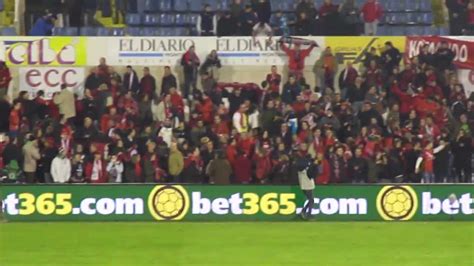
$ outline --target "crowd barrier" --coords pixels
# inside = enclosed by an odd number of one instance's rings
[[[0,198],[2,202],[2,211],[4,219],[8,221],[290,221],[299,220],[298,214],[306,200],[297,186],[260,186],[246,185],[224,186],[198,185],[159,185],[155,184],[119,185],[100,185],[0,185]],[[316,221],[474,221],[474,185],[340,185],[336,186],[318,186],[315,190],[315,204],[312,212]]]

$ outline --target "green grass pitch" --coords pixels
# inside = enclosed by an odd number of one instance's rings
[[[365,265],[407,265],[474,266],[474,223],[464,222],[449,223],[439,222],[428,223],[416,222],[401,223],[339,222],[332,223],[320,222],[262,223],[0,223],[0,265],[143,265],[242,265],[326,265],[330,266]]]

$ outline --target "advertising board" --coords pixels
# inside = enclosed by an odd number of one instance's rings
[[[45,93],[45,99],[52,99],[53,94],[60,91],[61,84],[65,84],[72,92],[82,95],[85,77],[84,68],[74,67],[21,67],[19,70],[19,87],[21,91],[28,91],[31,97],[34,98],[39,90],[43,90]]]
[[[249,185],[225,186],[183,185],[41,185],[37,186],[19,185],[0,186],[0,198],[2,202],[3,216],[8,221],[290,221],[297,220],[305,199],[297,186],[253,186]],[[473,197],[474,185],[418,185],[414,186],[404,185],[382,185],[350,186],[341,186],[320,186],[315,189],[315,204],[312,211],[316,221],[450,221],[473,221],[474,201]]]
[[[252,37],[224,37],[220,38],[214,37],[118,37],[114,38],[90,38],[88,42],[88,65],[97,65],[99,61],[100,57],[106,57],[108,64],[125,66],[126,65],[150,66],[179,65],[182,56],[191,46],[195,47],[196,52],[202,63],[204,63],[206,57],[212,50],[216,50],[221,60],[222,64],[227,66],[238,65],[263,65],[267,66],[276,65],[282,65],[286,64],[288,60],[285,53],[281,50],[277,41],[279,37],[274,37],[272,42],[270,43],[267,38],[258,38],[254,40]],[[320,47],[314,49],[310,56],[304,61],[308,65],[314,65],[315,61],[320,57],[321,49],[325,46],[323,37],[308,37],[308,39],[316,41]]]
[[[86,52],[87,48],[86,41],[90,38],[84,37],[0,37],[0,60],[5,61],[10,66],[83,66],[87,65],[87,59]]]

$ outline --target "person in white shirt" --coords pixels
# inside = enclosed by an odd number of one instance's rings
[[[268,38],[267,43],[271,44],[273,33],[271,26],[267,23],[263,22],[260,22],[254,25],[252,35],[253,36],[254,44],[256,41],[256,37],[269,37],[269,40]]]
[[[66,157],[65,152],[63,148],[61,148],[58,153],[56,157],[53,159],[50,172],[52,176],[53,181],[56,183],[67,183],[69,180],[71,176],[71,164],[70,159]]]
[[[236,129],[238,133],[245,133],[249,131],[249,121],[248,116],[246,113],[247,109],[248,109],[246,105],[245,104],[241,104],[239,110],[235,112],[232,118],[234,128]]]
[[[169,120],[165,120],[162,127],[159,132],[157,137],[161,137],[163,141],[167,144],[168,147],[170,147],[172,141],[173,135],[173,129],[171,125],[171,121]]]
[[[106,169],[110,177],[109,182],[122,183],[122,175],[124,170],[124,166],[122,162],[118,159],[117,155],[112,155]]]

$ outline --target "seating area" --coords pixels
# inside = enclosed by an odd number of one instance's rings
[[[61,36],[79,35],[96,36],[121,36],[125,35],[132,36],[172,36],[195,35],[195,25],[204,4],[208,4],[217,12],[228,10],[232,0],[131,0],[128,5],[122,23],[111,26],[107,28],[88,25],[82,28],[66,27],[54,30],[54,35]],[[379,35],[441,35],[449,33],[447,28],[433,27],[433,18],[431,0],[389,0],[380,2],[384,7],[384,18],[380,25]],[[271,0],[272,10],[275,14],[279,9],[284,11],[286,15],[293,17],[298,0]],[[323,5],[323,0],[314,1],[317,10]],[[356,5],[361,7],[366,0],[356,0]],[[341,4],[344,0],[333,0],[333,4]]]

